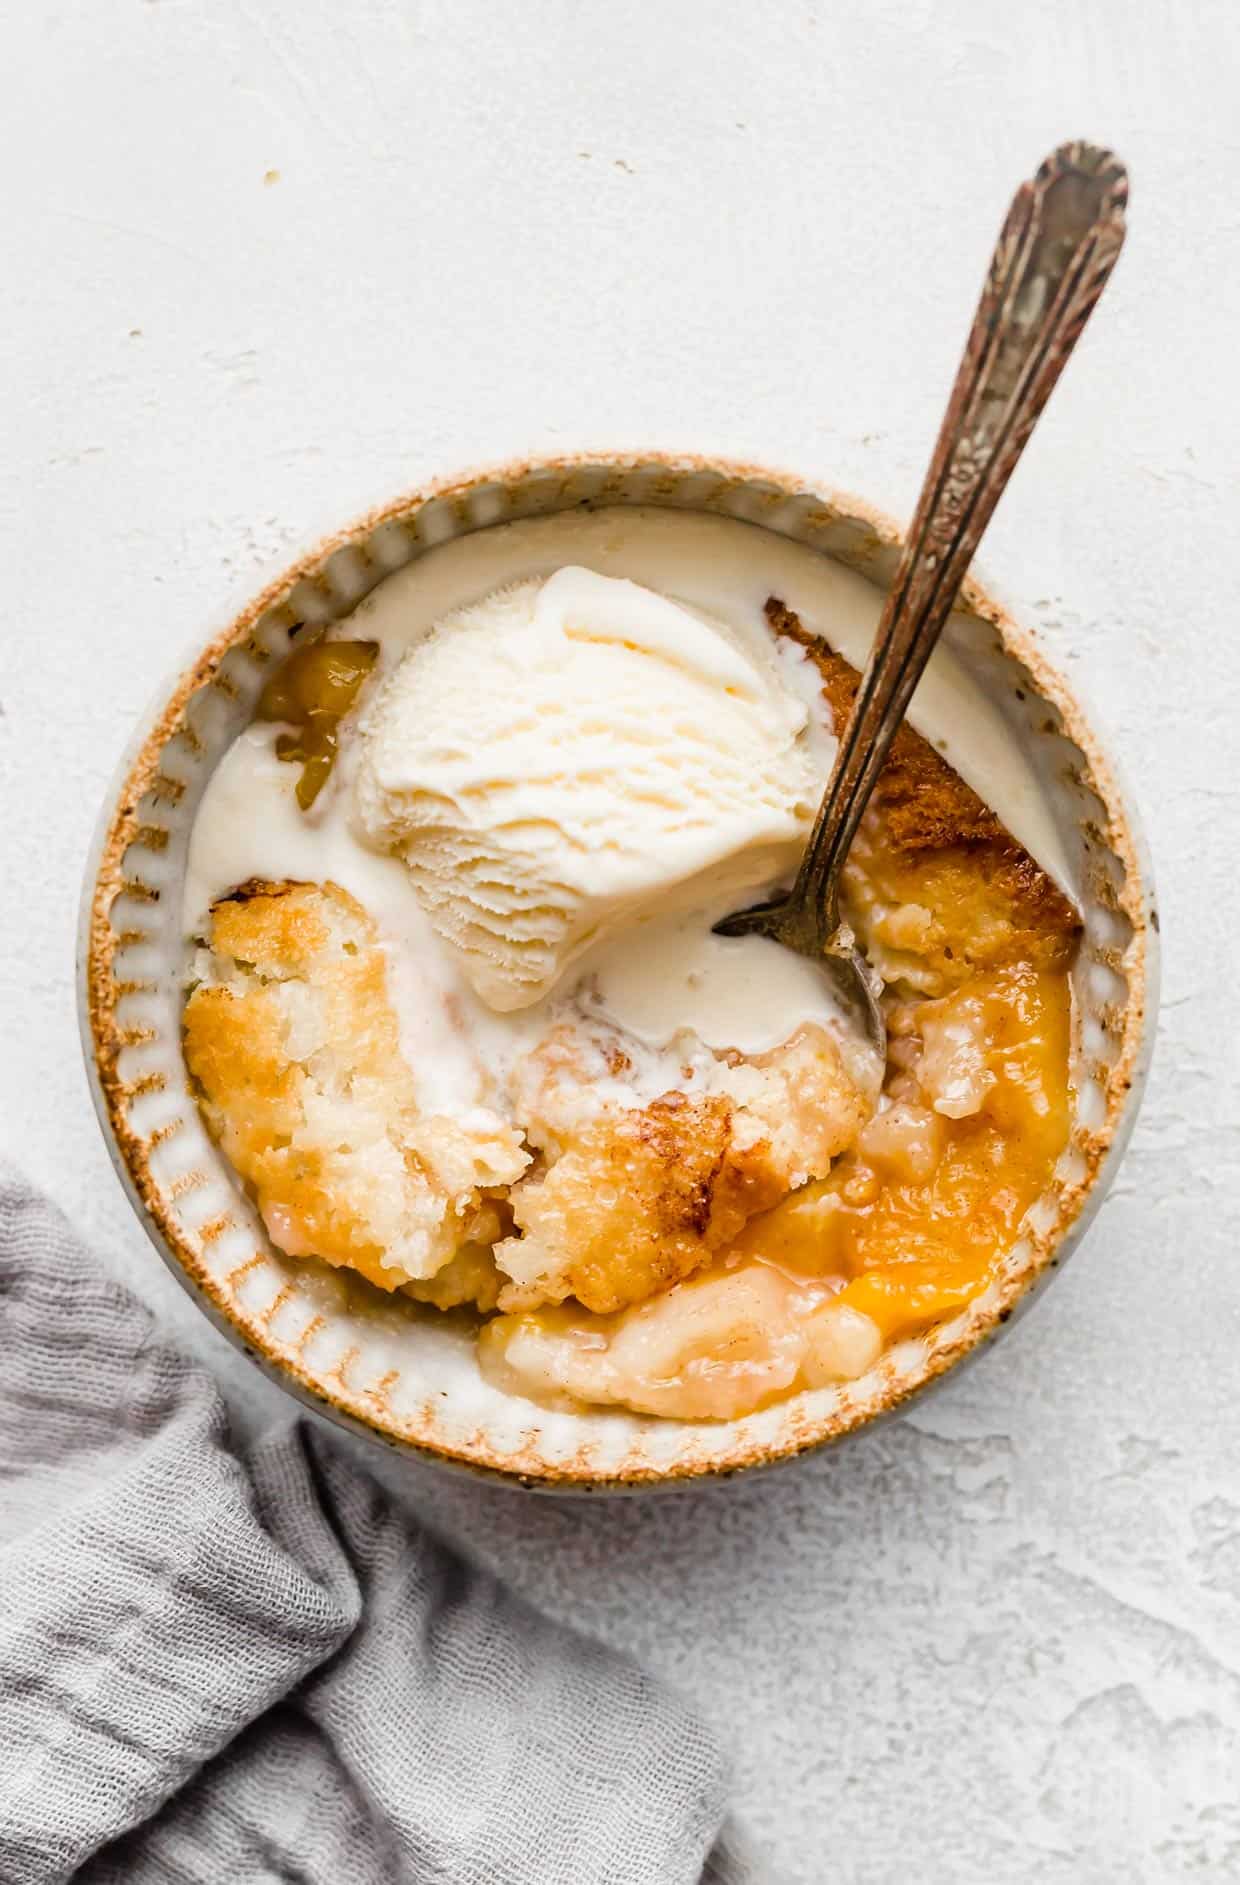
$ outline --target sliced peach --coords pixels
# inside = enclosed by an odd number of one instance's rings
[[[909,1262],[867,1272],[848,1284],[837,1300],[869,1316],[889,1341],[915,1332],[963,1307],[984,1289],[988,1280],[987,1272],[962,1265],[928,1262]]]

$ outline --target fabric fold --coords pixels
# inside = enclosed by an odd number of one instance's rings
[[[69,1878],[168,1885],[291,1879],[331,1885],[412,1880],[457,1885],[673,1885],[739,1876],[721,1842],[725,1765],[709,1733],[676,1696],[625,1659],[544,1618],[489,1575],[446,1550],[315,1431],[300,1423],[265,1439],[246,1460],[232,1451],[222,1399],[206,1371],[157,1339],[145,1307],[102,1276],[56,1211],[9,1172],[0,1189],[0,1879],[30,1885]]]

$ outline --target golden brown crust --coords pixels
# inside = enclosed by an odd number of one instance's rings
[[[1001,841],[1014,845],[997,817],[924,738],[905,720],[896,733],[886,763],[875,786],[870,804],[883,807],[885,832],[893,848],[913,852],[945,845]],[[861,678],[855,668],[803,626],[797,614],[774,596],[765,603],[765,614],[774,633],[797,641],[812,656],[823,678],[823,688],[837,732],[843,730]]]
[[[844,885],[849,915],[886,980],[912,980],[924,993],[939,994],[977,970],[990,970],[1023,960],[1042,968],[1067,967],[1081,928],[1070,902],[976,794],[924,737],[906,722],[898,729],[845,870]],[[855,669],[804,627],[796,613],[772,596],[764,608],[773,632],[796,640],[816,661],[837,731],[843,730],[861,678]]]
[[[516,1188],[511,1201],[522,1238],[498,1246],[498,1260],[518,1278],[500,1298],[506,1308],[574,1296],[589,1308],[604,1314],[639,1300],[691,1274],[734,1238],[750,1215],[773,1206],[783,1191],[761,1144],[744,1153],[734,1145],[735,1106],[723,1096],[695,1097],[672,1091],[641,1110],[605,1115],[585,1129],[545,1175]]]
[[[368,940],[372,930],[366,913],[356,901],[338,888],[250,879],[212,905],[211,945],[216,954],[249,964],[263,977],[277,979],[307,974],[332,939],[331,920],[351,921]]]
[[[217,980],[195,988],[184,1009],[184,1049],[207,1125],[254,1196],[272,1240],[291,1255],[312,1255],[353,1268],[388,1291],[435,1273],[469,1236],[483,1186],[511,1181],[527,1163],[516,1134],[504,1128],[480,1145],[449,1121],[421,1118],[387,991],[385,959],[373,923],[361,905],[335,885],[252,883],[214,905],[210,960]]]
[[[695,1272],[733,1240],[751,1216],[768,1209],[791,1188],[826,1173],[834,1157],[855,1141],[875,1101],[848,1073],[836,1042],[820,1026],[807,1025],[779,1047],[757,1057],[722,1056],[710,1091],[666,1093],[642,1109],[608,1110],[567,1136],[558,1133],[554,1163],[513,1189],[510,1201],[520,1236],[497,1245],[497,1259],[513,1280],[499,1298],[506,1310],[575,1297],[591,1309],[605,1314],[646,1298]]]

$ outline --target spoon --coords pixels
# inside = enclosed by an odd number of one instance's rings
[[[878,1000],[882,985],[838,911],[841,868],[904,712],[951,610],[983,532],[1051,392],[1112,270],[1123,242],[1128,175],[1112,153],[1080,141],[1059,147],[1017,191],[999,236],[914,518],[812,832],[790,894],[728,915],[713,927],[723,936],[764,935],[821,964],[851,1019],[884,1059],[887,1032]]]

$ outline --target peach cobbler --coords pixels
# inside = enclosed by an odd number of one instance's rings
[[[209,791],[191,853],[195,954],[184,1018],[185,1056],[205,1120],[281,1251],[348,1269],[419,1313],[473,1317],[482,1372],[497,1387],[547,1405],[607,1405],[683,1419],[733,1419],[790,1393],[857,1379],[893,1344],[955,1314],[988,1286],[1067,1142],[1071,965],[1079,923],[1063,890],[929,741],[907,724],[898,736],[845,870],[846,914],[885,987],[886,1066],[847,1029],[823,976],[764,939],[713,936],[715,917],[788,879],[804,843],[858,677],[788,603],[771,599],[748,629],[653,588],[572,565],[505,584],[389,647],[374,609],[285,658]]]

